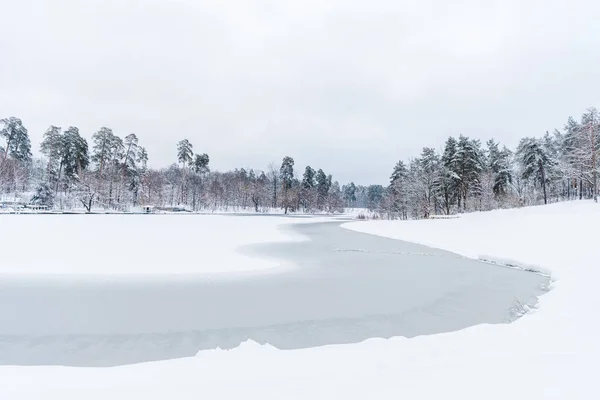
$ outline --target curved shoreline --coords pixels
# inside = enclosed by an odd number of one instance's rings
[[[5,347],[0,352],[0,363],[29,365],[52,364],[92,366],[110,366],[191,356],[204,349],[233,348],[248,339],[286,349],[295,349],[342,343],[356,343],[373,337],[416,336],[454,331],[482,323],[509,323],[515,295],[526,305],[535,296],[540,277],[514,270],[499,268],[441,251],[426,249],[422,246],[348,231],[340,227],[342,221],[324,223],[292,224],[281,228],[309,238],[307,240],[248,245],[240,249],[240,253],[284,261],[297,266],[279,274],[258,274],[236,279],[182,279],[127,282],[89,281],[83,286],[58,281],[48,282],[38,281],[34,287],[16,287],[6,280],[0,280],[0,337]],[[20,304],[19,312],[11,317],[9,304]],[[369,251],[338,251],[342,246],[352,249],[362,248]]]

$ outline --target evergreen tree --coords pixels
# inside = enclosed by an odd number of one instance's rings
[[[525,179],[533,179],[535,183],[542,185],[543,193],[544,204],[547,204],[547,186],[549,182],[549,174],[551,169],[554,165],[554,161],[550,156],[548,150],[544,147],[541,139],[531,138],[525,138],[520,141],[517,151],[517,154],[523,169],[522,172],[522,177]]]
[[[187,166],[191,165],[193,160],[193,147],[191,143],[186,139],[179,141],[177,147],[177,158],[179,162],[182,166],[181,183],[181,192],[180,203],[183,204],[185,203],[185,192],[187,173]]]
[[[177,147],[177,158],[180,164],[182,164],[184,167],[192,163],[193,155],[193,147],[191,143],[186,139],[179,141]]]
[[[301,184],[301,201],[303,205],[305,211],[311,210],[314,205],[314,199],[315,177],[316,173],[314,169],[307,165],[304,172],[303,177]]]
[[[403,161],[398,161],[390,177],[390,184],[388,188],[389,206],[393,215],[397,215],[402,219],[407,219],[408,187],[408,170]]]
[[[38,204],[43,205],[49,208],[53,206],[54,201],[54,197],[53,192],[49,185],[43,182],[42,181],[36,189],[35,193],[31,200],[33,204]]]
[[[118,148],[118,141],[110,128],[103,127],[92,136],[93,146],[92,162],[96,164],[99,176],[104,176],[105,168],[114,157],[114,153]]]
[[[488,150],[488,167],[493,175],[493,192],[496,197],[506,195],[512,182],[512,172],[510,164],[511,152],[505,146],[503,149],[499,149],[499,144],[492,139],[487,142]]]
[[[589,108],[583,115],[580,129],[578,153],[581,163],[584,167],[584,175],[591,188],[591,197],[597,202],[598,191],[597,186],[597,178],[599,165],[598,160],[600,157],[600,117],[596,108]]]
[[[302,186],[303,189],[307,189],[308,190],[312,189],[315,185],[315,170],[309,166],[307,166],[303,175]]]
[[[45,133],[41,146],[41,151],[48,159],[48,169],[50,180],[54,182],[56,195],[62,182],[65,190],[69,188],[72,183],[80,178],[81,174],[89,165],[88,146],[87,142],[79,133],[78,127],[69,127],[63,134],[60,127],[50,126]]]
[[[420,207],[425,218],[429,217],[433,206],[433,208],[436,214],[438,213],[438,204],[436,194],[436,190],[440,177],[440,160],[434,149],[426,147],[422,149],[421,157],[415,161],[416,163],[418,173],[417,177],[418,183],[419,197],[421,205]]]
[[[480,174],[483,168],[483,154],[481,150],[481,146],[479,140],[471,140],[467,137],[460,135],[456,147],[454,171],[458,177],[459,194],[458,199],[458,205],[460,209],[461,199],[465,212],[467,209],[467,201],[470,194],[477,194],[480,182]]]
[[[290,206],[289,192],[292,187],[292,183],[294,176],[294,172],[293,168],[294,166],[294,162],[293,158],[286,156],[283,160],[281,165],[279,174],[282,184],[283,191],[284,195],[283,204],[286,215]]]
[[[21,162],[27,162],[31,160],[31,145],[27,130],[20,119],[15,117],[7,117],[9,118],[0,119],[0,138],[4,138],[6,143],[4,147],[3,156],[5,161],[9,157]]]
[[[356,186],[353,181],[349,183],[351,184],[345,185],[344,185],[342,189],[346,206],[350,207],[354,207],[356,200],[357,200],[356,195],[356,190],[357,190]]]
[[[201,154],[196,154],[193,161],[192,168],[195,173],[201,175],[208,173],[210,171],[209,166],[210,159],[208,155],[205,153]]]
[[[445,143],[444,152],[441,158],[443,168],[440,174],[441,178],[438,187],[438,191],[440,194],[442,199],[443,207],[446,211],[446,214],[450,214],[451,207],[455,204],[459,197],[460,189],[460,177],[457,172],[459,170],[457,156],[457,147],[458,143],[456,139],[450,136]]]
[[[62,172],[63,162],[63,152],[64,148],[62,135],[60,127],[50,126],[44,134],[42,143],[41,144],[41,151],[48,159],[47,170],[48,174],[52,181],[57,182],[60,180],[60,176]]]
[[[372,211],[379,209],[384,194],[384,190],[383,186],[379,185],[370,185],[367,190],[368,209]]]
[[[80,176],[80,174],[89,166],[88,144],[85,138],[81,136],[77,127],[70,126],[63,134],[62,146],[64,147],[63,154],[65,169],[65,175],[72,179]]]
[[[330,186],[331,186],[331,178],[325,174],[323,170],[319,169],[315,175],[317,198],[316,202],[318,209],[323,210],[326,206],[327,198]]]

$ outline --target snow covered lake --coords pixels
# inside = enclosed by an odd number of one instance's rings
[[[3,244],[11,240],[17,246],[19,237],[40,240],[41,251],[32,252],[22,263],[11,251],[5,258],[0,279],[0,364],[110,366],[191,356],[204,349],[232,348],[249,339],[286,350],[331,344],[354,343],[375,337],[412,336],[454,331],[482,323],[504,323],[514,320],[525,304],[535,304],[549,278],[533,273],[486,264],[432,248],[343,229],[338,222],[322,218],[298,220],[287,217],[204,216],[2,216]],[[72,256],[61,261],[52,250],[59,246],[72,249]],[[94,238],[102,236],[102,249],[97,248]]]

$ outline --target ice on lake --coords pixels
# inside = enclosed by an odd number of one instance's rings
[[[276,261],[294,267],[277,274],[257,274],[214,278],[191,275],[159,275],[152,277],[105,277],[101,279],[63,279],[59,276],[48,279],[8,276],[0,279],[0,364],[37,365],[111,366],[191,356],[204,349],[236,347],[247,338],[286,350],[324,345],[359,342],[372,337],[413,336],[452,331],[483,323],[506,323],[515,319],[526,304],[534,305],[549,279],[533,273],[490,265],[431,248],[342,229],[339,222],[290,224],[281,228],[311,240],[248,245],[238,249],[242,254],[270,262]]]

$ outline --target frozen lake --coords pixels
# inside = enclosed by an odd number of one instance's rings
[[[108,276],[97,279],[77,279],[59,275],[43,279],[5,275],[0,280],[0,364],[45,365],[108,366],[192,356],[202,349],[231,348],[248,339],[286,349],[302,348],[322,345],[358,342],[373,337],[412,336],[452,331],[482,323],[505,323],[514,320],[521,304],[534,304],[549,279],[533,273],[490,265],[426,247],[346,230],[340,227],[340,222],[293,224],[281,227],[310,239],[296,242],[248,245],[238,251],[256,258],[274,259],[295,267],[278,273],[225,276],[208,278],[194,275],[140,277]],[[115,254],[115,263],[127,262],[127,256]],[[201,247],[198,259],[202,263]]]

